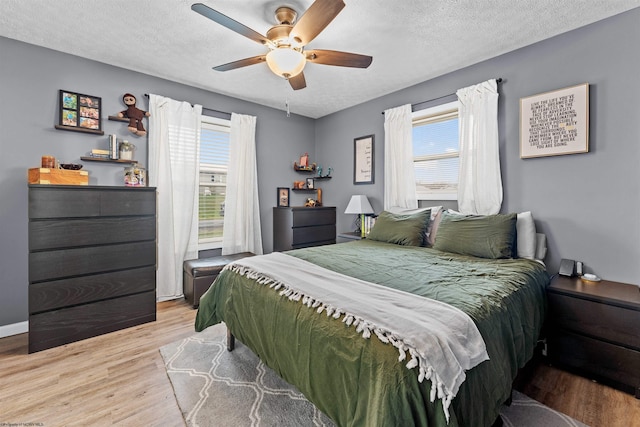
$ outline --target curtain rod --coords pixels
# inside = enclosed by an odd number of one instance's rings
[[[411,108],[413,112],[414,107],[419,105],[422,104],[438,100],[456,95],[456,93],[452,93],[446,95],[423,101],[413,104],[411,104]],[[497,78],[495,83],[500,83],[502,82],[502,78]],[[384,111],[380,114],[384,115]]]
[[[224,116],[219,118],[223,118],[230,119],[231,117],[231,113],[226,112],[202,106],[203,110],[207,110]],[[145,93],[144,96],[148,98],[149,98],[149,94]],[[194,105],[192,104],[191,104],[192,106]]]

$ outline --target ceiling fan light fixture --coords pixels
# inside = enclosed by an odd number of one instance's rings
[[[306,56],[299,51],[286,47],[279,47],[268,52],[266,56],[266,62],[273,73],[286,79],[296,76],[303,70],[306,64]]]
[[[276,24],[269,29],[265,36],[214,9],[209,7],[202,3],[196,3],[191,6],[192,10],[220,25],[268,48],[268,53],[230,62],[212,68],[217,71],[228,71],[265,62],[273,73],[287,80],[293,91],[306,88],[306,79],[303,71],[307,61],[317,64],[357,68],[366,68],[372,63],[372,57],[358,54],[338,51],[316,49],[305,51],[305,47],[316,38],[339,13],[345,6],[344,0],[314,0],[298,21],[296,11],[287,6],[282,6],[277,9],[275,14]]]

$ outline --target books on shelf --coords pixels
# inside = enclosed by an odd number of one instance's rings
[[[89,157],[96,158],[110,159],[110,152],[109,150],[99,149],[92,149],[90,153],[89,152]]]
[[[367,236],[375,224],[376,220],[375,216],[362,215],[362,221],[361,226],[362,234],[363,236]]]

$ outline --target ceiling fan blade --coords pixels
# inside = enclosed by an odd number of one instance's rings
[[[371,63],[373,58],[370,56],[345,52],[330,50],[324,50],[316,49],[314,50],[308,50],[304,52],[308,61],[318,64],[359,68],[367,68]]]
[[[219,66],[213,67],[214,70],[219,71],[227,71],[247,66],[254,65],[260,63],[266,62],[266,55],[259,55],[261,56],[256,56],[235,61],[225,64]]]
[[[311,42],[339,13],[345,7],[345,3],[341,0],[316,0],[305,12],[295,24],[290,33],[293,38],[304,46]]]
[[[202,15],[227,28],[261,44],[267,45],[272,42],[264,36],[250,28],[201,3],[196,3],[191,6],[192,10]]]
[[[298,90],[303,89],[306,87],[306,81],[303,72],[301,72],[295,76],[288,79],[289,82],[291,86],[294,90]]]

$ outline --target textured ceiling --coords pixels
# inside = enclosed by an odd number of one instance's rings
[[[212,71],[213,66],[265,53],[264,47],[203,17],[189,9],[194,0],[1,0],[0,5],[0,35],[182,83],[280,109],[289,101],[292,113],[317,118],[556,35],[640,6],[640,0],[375,0],[344,0],[347,6],[307,48],[339,50],[374,56],[369,69],[355,69],[314,64],[308,64],[304,70],[307,83],[305,90],[293,91],[287,82],[271,73],[265,63],[225,72]],[[274,11],[280,5],[292,6],[301,15],[314,0],[198,0],[264,35],[275,22]]]

